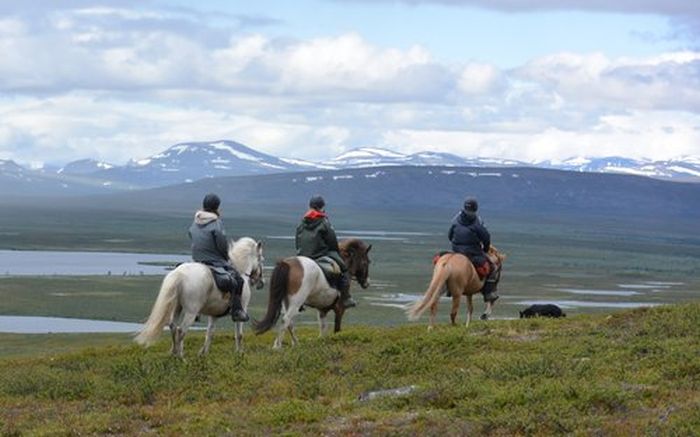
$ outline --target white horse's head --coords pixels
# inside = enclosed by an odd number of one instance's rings
[[[238,240],[232,241],[229,245],[229,257],[235,269],[243,275],[248,277],[249,283],[259,289],[264,288],[263,271],[263,264],[264,260],[263,253],[263,245],[261,241],[257,241],[248,237],[243,237]]]

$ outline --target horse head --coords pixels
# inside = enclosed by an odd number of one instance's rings
[[[257,241],[248,237],[243,237],[229,245],[229,257],[236,270],[249,278],[249,284],[257,289],[261,289],[264,287],[263,268],[264,259],[263,252],[263,245],[262,241]]]
[[[355,278],[362,288],[365,289],[369,287],[369,266],[371,262],[368,255],[373,245],[368,245],[361,240],[357,239],[343,240],[339,245],[341,255],[345,261],[351,276]]]

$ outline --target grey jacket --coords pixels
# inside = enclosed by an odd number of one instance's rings
[[[199,262],[215,266],[221,266],[228,265],[228,242],[222,222],[216,214],[205,211],[197,211],[192,224],[189,229],[188,234],[191,240],[192,257],[195,262]]]

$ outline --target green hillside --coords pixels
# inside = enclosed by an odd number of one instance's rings
[[[188,337],[185,363],[169,357],[166,335],[155,348],[146,350],[121,342],[112,346],[91,348],[78,353],[0,360],[0,431],[4,435],[35,434],[140,434],[144,433],[216,435],[313,434],[414,434],[427,435],[486,434],[502,435],[575,433],[610,435],[696,435],[700,428],[700,303],[553,320],[476,321],[470,328],[442,326],[430,333],[423,326],[383,327],[350,326],[342,333],[319,340],[311,327],[301,329],[301,346],[271,351],[272,334],[248,339],[246,354],[233,354],[231,334],[217,335],[209,358],[195,356],[203,338],[201,332]],[[365,392],[414,386],[407,394],[381,396],[363,401],[358,398]]]

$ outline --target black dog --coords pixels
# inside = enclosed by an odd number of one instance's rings
[[[522,311],[519,312],[521,318],[528,318],[540,316],[543,317],[549,317],[553,318],[566,317],[566,314],[562,312],[561,308],[556,305],[552,304],[535,304]]]

